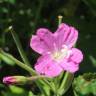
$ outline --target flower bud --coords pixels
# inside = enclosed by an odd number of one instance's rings
[[[3,83],[8,84],[8,85],[11,84],[18,84],[19,85],[24,84],[28,81],[27,77],[23,76],[8,76],[3,78]]]

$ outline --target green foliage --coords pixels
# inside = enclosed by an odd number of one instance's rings
[[[76,95],[77,93],[77,96],[90,96],[92,93],[93,95],[94,96],[96,95],[96,73],[85,73],[85,74],[78,77],[74,79],[73,86],[73,88]]]
[[[27,96],[28,94],[28,92],[22,88],[15,86],[12,85],[8,87],[10,88],[6,91],[8,92],[2,92],[2,96]]]

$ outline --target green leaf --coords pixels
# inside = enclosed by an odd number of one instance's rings
[[[92,62],[93,66],[96,67],[96,59],[92,56],[89,57]]]
[[[90,85],[91,87],[91,92],[96,96],[96,79],[95,80],[94,79]]]
[[[24,89],[16,86],[10,85],[9,87],[12,93],[20,94],[24,93]]]
[[[31,92],[33,91],[29,91],[29,92],[28,96],[36,96]]]
[[[22,88],[17,86],[10,85],[8,89],[8,86],[6,91],[2,91],[2,95],[0,95],[1,96],[28,96],[28,92]]]
[[[8,64],[12,66],[15,65],[15,62],[6,56],[0,53],[0,59],[2,60]]]

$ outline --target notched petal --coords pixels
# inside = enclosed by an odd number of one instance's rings
[[[37,36],[35,35],[33,35],[30,42],[30,46],[32,49],[40,54],[42,54],[47,51],[49,50],[47,46],[44,41]]]
[[[83,54],[80,50],[76,48],[72,48],[72,56],[70,58],[71,60],[77,63],[80,63],[83,59]]]
[[[74,73],[79,70],[79,64],[76,63],[72,61],[64,60],[65,61],[61,63],[60,66],[66,71],[71,72],[69,73]]]

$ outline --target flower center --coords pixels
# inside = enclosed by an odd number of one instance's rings
[[[71,51],[72,50],[69,50],[67,46],[64,45],[61,50],[58,50],[53,53],[52,56],[54,60],[59,61],[65,58],[69,58]]]

